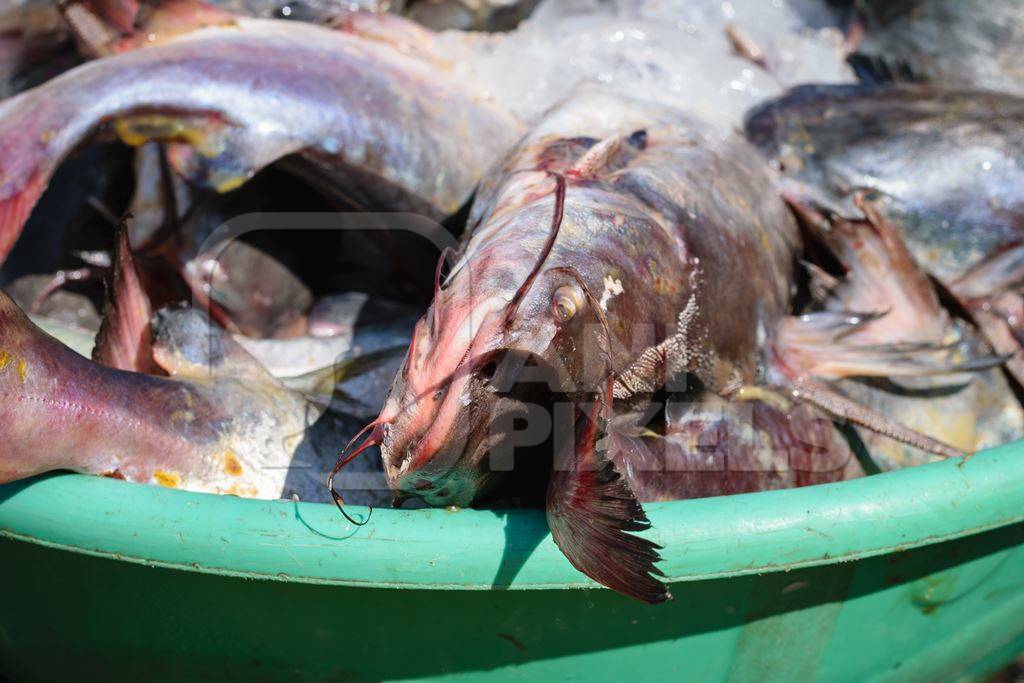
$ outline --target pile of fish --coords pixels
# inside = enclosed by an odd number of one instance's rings
[[[762,0],[422,0],[406,3],[260,0],[73,0],[56,4],[25,0],[0,15],[0,392],[0,483],[61,469],[197,491],[244,496],[344,503],[545,507],[552,537],[572,565],[601,584],[649,603],[668,599],[641,503],[813,485],[954,457],[1024,437],[1024,99],[1017,37],[1024,33],[1024,9],[1008,2]]]

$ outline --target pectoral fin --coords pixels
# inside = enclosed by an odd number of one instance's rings
[[[665,576],[654,564],[660,560],[659,546],[648,539],[629,533],[647,529],[651,526],[635,495],[599,444],[599,437],[605,432],[596,416],[581,410],[576,422],[575,439],[556,459],[547,495],[547,517],[554,541],[574,567],[596,581],[625,595],[650,603],[662,602],[671,597],[666,586],[656,577]]]

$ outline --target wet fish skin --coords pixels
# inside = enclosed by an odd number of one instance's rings
[[[596,356],[583,368],[573,348],[584,349],[584,325],[573,331],[573,340],[562,338],[551,310],[552,293],[573,282],[563,274],[543,274],[525,296],[508,332],[499,326],[505,305],[526,277],[551,230],[553,180],[547,171],[566,172],[583,153],[609,135],[645,131],[645,149],[623,151],[623,158],[598,179],[567,180],[565,217],[545,268],[571,264],[597,299],[605,296],[606,314],[612,338],[612,364],[620,373],[646,348],[673,336],[688,303],[698,318],[691,323],[702,328],[701,347],[692,349],[694,369],[718,390],[753,379],[757,362],[757,321],[784,315],[792,258],[797,242],[795,223],[769,192],[772,186],[752,150],[736,139],[714,139],[674,110],[596,94],[572,99],[537,128],[505,164],[499,182],[484,183],[469,222],[474,228],[443,290],[417,328],[407,378],[399,377],[380,419],[390,425],[383,447],[386,466],[396,488],[406,487],[405,471],[430,479],[420,466],[435,458],[438,444],[460,441],[456,436],[467,431],[464,403],[482,411],[496,400],[484,381],[471,376],[457,377],[438,400],[418,400],[455,371],[462,360],[512,348],[568,370],[575,391],[591,390],[603,370]],[[480,468],[470,478],[488,479],[485,434],[473,433],[460,467]],[[476,494],[475,486],[469,486],[457,497],[430,502],[468,504]],[[735,198],[741,213],[731,216],[713,197]],[[690,283],[703,279],[722,283],[722,287],[695,287]],[[707,315],[717,306],[736,312],[730,316]],[[440,308],[439,329],[431,330],[434,310]],[[586,333],[594,333],[597,323],[590,312]],[[750,298],[748,286],[761,292],[759,303]],[[646,329],[650,339],[631,338]],[[767,199],[759,204],[759,188]],[[587,131],[586,138],[569,133]]]
[[[0,393],[9,407],[0,417],[0,433],[6,445],[0,464],[0,480],[7,481],[57,469],[68,469],[197,491],[270,498],[281,496],[289,466],[311,419],[307,403],[266,376],[260,367],[208,325],[199,325],[205,331],[188,346],[167,336],[177,323],[156,321],[156,357],[172,377],[166,378],[109,368],[82,357],[36,328],[6,295],[0,294],[0,356],[4,361],[0,376]]]
[[[641,502],[664,501],[738,494],[835,482],[863,476],[864,471],[843,434],[827,414],[811,406],[791,401],[780,393],[764,392],[739,401],[729,401],[700,388],[672,396],[666,403],[664,433],[655,433],[629,421],[629,413],[613,418],[609,431],[611,457]]]
[[[1024,9],[1014,0],[905,0],[898,2],[887,0],[858,0],[854,5],[864,33],[863,38],[856,47],[856,55],[864,57],[885,75],[903,76],[906,71],[911,78],[949,86],[983,88],[1024,95],[1024,59],[1016,47],[1024,40]]]
[[[0,105],[0,228],[0,256],[6,256],[40,193],[62,158],[107,121],[125,141],[135,145],[156,139],[190,143],[199,153],[177,157],[195,178],[223,192],[245,182],[255,171],[284,156],[295,154],[329,182],[364,195],[368,204],[421,213],[437,218],[451,214],[463,203],[488,165],[510,145],[520,130],[516,119],[482,100],[471,86],[438,78],[438,66],[401,54],[384,43],[301,23],[243,19],[230,28],[215,27],[197,31],[165,44],[89,63]]]
[[[879,194],[883,212],[896,224],[916,259],[936,276],[950,283],[986,258],[1024,238],[1024,135],[1024,99],[997,93],[908,84],[848,86],[799,86],[780,98],[753,109],[746,119],[747,136],[783,168],[785,191],[844,218],[862,218],[853,200],[857,192],[871,190]]]
[[[864,370],[921,373],[917,358],[936,349],[894,346],[882,353],[843,340],[846,324],[835,327],[832,314],[804,320],[789,317],[795,282],[794,265],[803,245],[793,216],[777,193],[778,180],[756,150],[740,137],[670,107],[587,88],[553,109],[480,187],[469,218],[470,228],[449,274],[438,280],[431,308],[416,327],[405,363],[378,418],[367,426],[365,440],[341,457],[337,469],[371,445],[380,444],[390,485],[401,495],[417,496],[432,505],[468,505],[498,484],[513,467],[524,435],[514,424],[524,417],[554,442],[547,492],[547,519],[555,542],[575,568],[615,590],[650,603],[668,599],[667,589],[657,578],[657,548],[646,538],[630,534],[650,526],[628,478],[617,468],[609,434],[620,410],[642,410],[656,392],[695,376],[711,395],[730,401],[758,400],[772,391],[949,458],[962,452],[912,430],[833,391],[824,382]],[[780,426],[771,458],[785,458],[786,426]],[[774,414],[758,432],[758,439],[772,439],[773,424],[790,416]],[[818,367],[812,359],[829,351],[839,362]],[[692,481],[682,479],[678,495],[692,493]],[[839,443],[836,433],[826,427],[826,443]],[[696,431],[715,426],[697,419]]]
[[[569,407],[570,423],[553,425],[556,435],[575,428],[576,441],[556,442],[555,465],[548,488],[548,519],[557,543],[576,568],[621,592],[652,603],[667,599],[667,590],[655,578],[657,553],[648,540],[624,532],[646,529],[646,517],[626,481],[597,445],[605,420],[593,411],[607,376],[615,380],[615,396],[642,401],[657,389],[692,372],[715,393],[727,396],[756,381],[762,369],[763,334],[787,314],[798,237],[795,221],[773,192],[774,179],[755,151],[741,139],[666,107],[588,89],[553,110],[481,188],[470,216],[471,229],[425,317],[417,325],[406,361],[370,434],[370,442],[380,442],[386,472],[393,489],[435,505],[471,503],[503,479],[501,456],[515,418],[530,407],[528,376],[544,382],[557,402]],[[620,565],[629,569],[614,577],[605,568]],[[592,522],[589,530],[578,527],[584,517]]]
[[[136,480],[150,480],[157,469],[180,472],[180,463],[190,449],[175,437],[167,438],[170,416],[193,406],[214,410],[204,402],[196,404],[195,397],[178,384],[142,375],[115,370],[87,361],[35,328],[9,298],[4,295],[0,297],[3,319],[3,392],[10,405],[18,405],[20,409],[4,411],[1,428],[8,445],[3,464],[3,480],[7,481],[63,467],[113,473],[117,471]],[[126,467],[115,456],[122,450],[135,450],[142,446],[161,458],[146,470]],[[212,443],[216,438],[211,429],[195,429],[185,420],[178,431],[189,440],[198,443]],[[141,414],[134,398],[145,393],[150,407],[158,407],[156,423]],[[142,428],[142,434],[132,430],[128,436],[111,424],[128,424]],[[44,435],[47,449],[37,448]],[[130,441],[138,444],[129,449]]]

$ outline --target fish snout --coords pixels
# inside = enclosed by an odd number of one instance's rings
[[[433,506],[467,506],[471,504],[479,491],[481,477],[464,457],[460,457],[462,449],[447,445],[439,451],[424,453],[425,435],[416,437],[382,442],[382,452],[385,470],[389,486],[400,499],[416,497]]]
[[[444,420],[444,411],[432,410],[420,415],[404,415],[384,428],[381,443],[381,454],[389,486],[400,497],[415,496],[434,506],[468,506],[479,495],[488,474],[480,469],[480,458],[473,457],[480,447],[475,435],[474,422],[468,414],[460,412],[450,420]],[[448,397],[444,396],[437,400],[441,403]]]
[[[456,467],[443,472],[423,470],[411,471],[399,476],[391,488],[401,497],[414,497],[419,498],[429,505],[437,507],[448,506],[467,507],[473,502],[479,491],[478,479],[475,473],[464,468]]]

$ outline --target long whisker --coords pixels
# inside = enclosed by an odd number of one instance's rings
[[[432,339],[436,339],[440,328],[440,303],[441,277],[442,269],[452,249],[446,246],[442,251],[435,269],[434,282],[434,296],[432,305],[433,317],[431,332]]]
[[[358,526],[366,524],[373,509],[371,505],[366,519],[360,522],[355,520],[344,510],[342,497],[336,490],[334,486],[334,477],[350,462],[369,447],[380,444],[380,436],[378,432],[380,423],[376,420],[365,426],[352,438],[341,452],[338,459],[327,480],[327,486],[337,507],[349,522]],[[369,435],[353,452],[346,454],[357,440],[371,428],[373,430]]]
[[[504,328],[508,328],[521,302],[532,285],[551,252],[558,236],[563,219],[566,189],[565,177],[560,174],[551,174],[555,181],[555,200],[550,233],[530,273],[517,290],[511,301],[507,304],[504,323]]]

